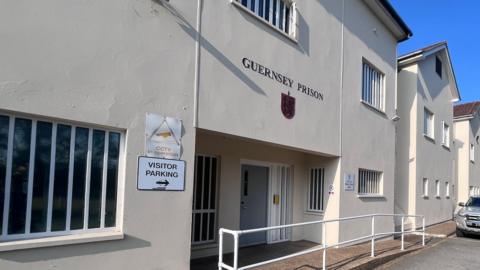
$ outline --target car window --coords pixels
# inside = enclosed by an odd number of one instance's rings
[[[480,198],[472,198],[474,197],[470,198],[466,204],[466,206],[480,207]]]

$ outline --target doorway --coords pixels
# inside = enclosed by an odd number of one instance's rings
[[[251,165],[242,165],[241,170],[242,176],[241,183],[240,228],[242,230],[267,227],[268,207],[267,197],[268,193],[268,188],[269,168],[267,167]],[[248,234],[240,236],[240,246],[249,246],[259,244],[267,243],[267,236],[266,232],[260,232],[258,233]]]
[[[242,230],[274,226],[289,224],[292,222],[292,210],[291,203],[292,199],[293,173],[293,167],[286,165],[265,163],[261,162],[250,162],[241,165],[241,186],[240,219],[240,229]],[[270,244],[291,240],[291,229],[286,229],[282,229],[243,235],[240,238],[240,246],[248,246],[266,243]]]

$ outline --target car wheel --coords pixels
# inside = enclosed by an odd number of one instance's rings
[[[464,237],[465,235],[465,233],[458,229],[456,229],[456,236],[459,237]]]

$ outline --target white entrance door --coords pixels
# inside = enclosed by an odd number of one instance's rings
[[[275,226],[288,224],[292,224],[292,210],[291,206],[292,196],[292,188],[293,170],[290,166],[280,165],[270,165],[269,192],[269,209],[268,226]],[[291,229],[280,229],[267,232],[267,243],[273,243],[287,241],[291,239]]]
[[[267,204],[268,184],[269,174],[269,168],[264,166],[242,165],[241,197],[240,226],[241,230],[260,228],[267,227],[267,215],[268,211]],[[240,240],[240,246],[248,246],[258,244],[267,243],[266,231],[257,233],[241,235]]]

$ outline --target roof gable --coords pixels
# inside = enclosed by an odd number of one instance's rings
[[[479,110],[480,106],[480,101],[475,101],[477,102],[473,102],[461,104],[454,106],[454,118],[458,119],[461,118],[467,118],[469,119],[475,117]]]
[[[443,42],[436,43],[412,52],[406,54],[398,57],[398,68],[401,69],[401,68],[409,65],[418,63],[420,61],[424,61],[428,56],[443,52],[447,61],[442,61],[443,65],[445,65],[447,74],[452,84],[451,90],[453,99],[452,102],[458,102],[461,98],[452,63],[448,48],[447,42],[443,41]]]

